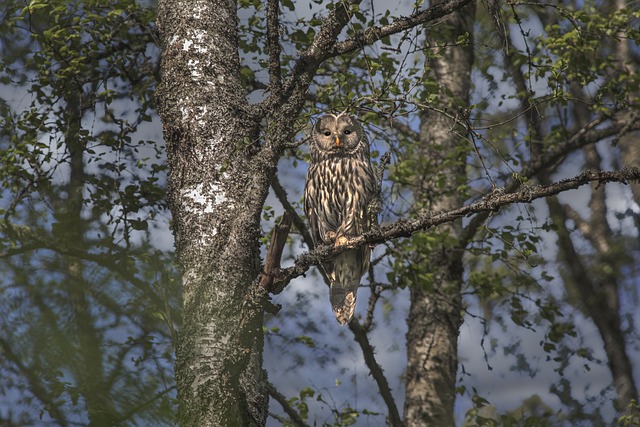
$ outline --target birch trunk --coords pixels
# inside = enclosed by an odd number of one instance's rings
[[[256,148],[257,126],[251,116],[239,76],[236,4],[231,1],[195,1],[165,0],[159,2],[158,21],[163,51],[161,59],[161,81],[157,94],[170,168],[168,198],[172,213],[176,249],[182,272],[182,280],[184,316],[176,351],[176,375],[181,424],[202,426],[245,425],[265,425],[268,398],[262,385],[262,310],[247,295],[260,270],[259,243],[261,207],[268,191],[268,179],[274,173],[253,160]]]
[[[407,426],[455,426],[454,410],[457,364],[457,344],[459,329],[462,322],[461,289],[463,271],[462,258],[464,246],[459,244],[461,236],[461,223],[457,221],[443,228],[439,247],[429,247],[428,263],[432,279],[427,281],[417,278],[410,280],[411,304],[408,320],[405,422]],[[430,165],[420,177],[415,193],[416,203],[433,211],[450,209],[463,204],[464,198],[458,187],[465,182],[465,159],[468,147],[457,124],[445,115],[424,111],[422,116],[418,157]],[[437,107],[446,108],[452,115],[468,104],[471,68],[473,63],[473,46],[471,38],[467,46],[449,46],[438,51],[440,56],[430,61],[426,79],[437,82],[440,90],[440,99],[444,104]],[[438,40],[454,41],[468,33],[472,38],[475,4],[470,4],[461,10],[446,17],[435,27],[429,28],[426,45],[432,48]],[[444,186],[439,185],[435,176],[444,176]]]

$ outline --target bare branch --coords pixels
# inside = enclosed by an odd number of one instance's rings
[[[366,333],[358,321],[354,318],[348,325],[353,334],[355,339],[362,349],[365,362],[378,386],[382,397],[386,404],[389,412],[389,425],[393,427],[398,427],[403,425],[390,388],[385,376],[381,368],[375,359],[374,353],[374,349],[370,344]]]
[[[325,59],[329,57],[328,52],[330,52],[335,44],[338,36],[349,21],[350,17],[349,13],[350,5],[359,4],[362,0],[343,0],[335,4],[334,8],[325,19],[319,31],[307,49],[299,53],[299,58],[294,67],[290,77],[285,85],[283,96],[290,102],[301,105],[304,100],[307,89],[319,66]]]
[[[382,38],[405,31],[447,15],[476,0],[454,0],[444,3],[434,5],[423,11],[396,20],[389,25],[371,27],[344,42],[336,43],[337,38],[350,19],[350,9],[352,5],[358,5],[362,0],[342,0],[336,4],[334,8],[326,18],[318,33],[307,49],[301,52],[290,76],[284,87],[283,96],[295,112],[304,101],[306,92],[320,64],[326,59],[357,50],[374,43]],[[279,102],[280,97],[276,97],[269,102]]]
[[[424,230],[465,217],[480,213],[492,212],[515,203],[529,203],[537,199],[548,197],[566,191],[578,188],[591,182],[596,182],[603,184],[609,182],[619,182],[623,183],[640,180],[640,167],[624,168],[619,171],[586,171],[577,176],[547,185],[525,185],[510,194],[502,191],[494,191],[480,201],[445,212],[421,212],[413,218],[400,220],[392,224],[375,229],[352,239],[338,248],[324,245],[299,257],[292,267],[283,270],[282,280],[274,283],[274,294],[280,293],[290,280],[303,274],[313,265],[317,264],[349,249],[357,247],[363,244],[380,243],[397,238],[410,236],[416,232]]]
[[[374,43],[385,37],[409,30],[417,26],[440,18],[460,9],[475,0],[453,0],[448,2],[435,4],[427,9],[423,11],[413,14],[407,17],[398,18],[390,24],[380,27],[376,26],[370,27],[351,38],[343,42],[337,43],[329,53],[329,56],[332,57],[348,53]]]
[[[282,255],[288,236],[293,217],[293,215],[288,211],[285,212],[279,224],[274,228],[269,248],[266,257],[264,269],[260,281],[260,286],[267,290],[271,288],[274,278],[280,274],[281,268],[280,269]]]
[[[368,333],[373,325],[373,321],[374,311],[378,301],[380,297],[380,293],[377,288],[378,285],[373,281],[370,285],[370,296],[367,309],[366,315],[364,321],[362,325],[363,330]],[[373,278],[373,268],[372,263],[370,263],[369,270],[369,275]]]
[[[269,84],[271,92],[276,94],[276,96],[280,96],[282,80],[281,75],[281,67],[280,58],[281,48],[279,34],[279,15],[280,11],[279,4],[279,0],[269,0],[267,7],[267,34],[269,61]]]
[[[419,133],[413,130],[409,125],[394,118],[393,117],[390,121],[391,128],[392,127],[403,135],[409,140],[418,141],[419,139]]]
[[[302,419],[299,415],[290,405],[287,401],[286,397],[277,391],[277,389],[270,383],[266,384],[269,395],[280,404],[283,409],[287,414],[294,425],[298,427],[307,427],[307,424]]]
[[[555,148],[544,152],[543,154],[526,165],[519,174],[520,178],[512,178],[504,187],[504,192],[509,193],[518,188],[522,177],[527,178],[533,177],[544,168],[551,167],[562,160],[566,155],[576,150],[595,143],[607,138],[618,135],[623,131],[636,130],[640,129],[640,123],[637,121],[631,124],[623,120],[617,120],[606,128],[599,128],[595,127],[606,121],[607,116],[600,115],[580,129],[570,138],[564,143],[559,145]],[[474,236],[478,227],[485,222],[490,212],[487,211],[475,217],[474,217],[464,230],[464,234],[461,240],[461,244],[464,245]]]

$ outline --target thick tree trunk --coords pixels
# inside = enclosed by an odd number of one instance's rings
[[[405,420],[406,426],[453,426],[457,364],[457,344],[459,328],[462,322],[461,289],[463,278],[462,254],[465,248],[460,246],[461,226],[457,221],[443,229],[437,246],[423,246],[421,250],[431,250],[427,261],[432,278],[424,280],[417,277],[410,279],[411,303],[408,321]],[[469,149],[468,142],[459,135],[466,133],[453,120],[441,114],[424,112],[421,119],[419,158],[430,165],[423,170],[415,192],[416,204],[434,210],[444,210],[463,205],[464,196],[458,189],[465,181],[466,155]],[[435,27],[429,28],[426,48],[433,48],[438,41],[446,41],[450,46],[437,51],[440,55],[429,62],[427,80],[435,81],[440,89],[440,108],[445,109],[452,115],[464,114],[464,107],[468,105],[473,51],[472,39],[475,4],[470,5],[446,17]],[[469,44],[465,46],[451,46],[451,42],[469,33]],[[444,175],[444,186],[438,180]]]
[[[177,253],[182,271],[182,281],[184,314],[176,351],[176,375],[181,424],[187,426],[263,425],[266,419],[267,397],[261,386],[262,310],[248,294],[260,270],[259,243],[261,209],[268,190],[268,180],[273,172],[269,166],[252,161],[256,150],[257,128],[251,117],[239,76],[236,4],[232,1],[200,1],[160,0],[158,11],[158,25],[162,41],[161,80],[157,94],[171,169],[168,196],[173,216],[173,226]]]

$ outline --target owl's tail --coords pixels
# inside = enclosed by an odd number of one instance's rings
[[[330,290],[330,300],[333,312],[339,324],[346,325],[352,318],[355,310],[356,304],[357,290],[358,286],[347,285],[346,286],[339,282],[332,282]]]
[[[342,325],[348,324],[354,314],[356,303],[357,292],[361,278],[368,268],[369,260],[369,249],[363,247],[358,249],[349,250],[337,256],[333,261],[333,274],[329,275],[331,280],[330,297],[331,307],[338,322]]]

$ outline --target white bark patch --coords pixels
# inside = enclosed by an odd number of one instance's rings
[[[206,32],[202,30],[189,30],[186,38],[183,43],[183,50],[188,51],[192,49],[199,53],[204,53],[208,52],[208,48],[205,42],[206,38]]]
[[[181,116],[182,114],[182,121],[184,122],[190,115],[190,113],[191,109],[187,107],[187,105],[186,100],[181,98],[179,101]]]
[[[201,19],[202,17],[202,12],[208,9],[207,8],[207,7],[201,4],[195,4],[193,7],[193,18],[196,19]]]
[[[189,69],[190,69],[192,78],[193,78],[197,80],[201,78],[202,77],[201,68],[197,66],[200,62],[200,61],[196,59],[189,59],[188,63]]]
[[[199,126],[200,126],[204,127],[207,123],[206,117],[208,112],[208,106],[205,104],[200,107],[196,109],[196,113],[195,118]]]
[[[204,127],[207,123],[207,119],[208,107],[206,104],[200,107],[192,108],[189,104],[185,99],[181,98],[179,101],[180,109],[181,114],[183,123],[195,121],[198,126]],[[199,71],[192,70],[192,76],[197,77],[198,75],[194,74]]]
[[[194,214],[204,213],[206,214],[215,212],[220,205],[227,202],[227,198],[225,192],[219,185],[213,184],[205,192],[204,183],[200,183],[189,189],[182,190],[182,199],[188,199],[185,204],[186,210]]]

